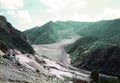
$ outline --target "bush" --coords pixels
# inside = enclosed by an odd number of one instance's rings
[[[119,80],[117,78],[113,77],[100,76],[99,79],[99,83],[119,83]]]

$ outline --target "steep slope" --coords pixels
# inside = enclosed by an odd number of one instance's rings
[[[71,55],[72,61],[71,63],[75,66],[79,68],[85,69],[88,70],[96,70],[102,73],[108,74],[111,75],[120,76],[120,65],[119,67],[120,59],[120,51],[119,53],[120,47],[120,19],[114,19],[116,20],[100,21],[95,23],[91,25],[90,26],[85,28],[80,31],[79,30],[79,34],[83,36],[84,37],[78,40],[72,44],[66,47],[66,51]]]
[[[119,65],[120,61],[120,46],[116,44],[109,42],[99,38],[93,37],[85,37],[80,39],[74,43],[66,47],[66,51],[71,55],[72,63],[75,67],[81,68],[83,69],[93,71],[91,70],[96,70],[100,72],[105,74],[119,76],[120,74],[120,69],[119,71],[120,67]]]
[[[85,36],[91,36],[105,38],[109,38],[115,40],[113,39],[118,40],[120,41],[120,32],[119,34],[120,30],[120,19],[115,19],[113,20],[99,21],[95,23],[90,26],[83,29],[78,32],[80,34],[78,35]]]
[[[14,48],[19,50],[23,52],[24,53],[29,53],[33,54],[34,52],[34,51],[30,44],[28,43],[26,38],[23,34],[23,33],[17,30],[8,22],[7,21],[5,17],[4,16],[0,16],[0,49],[3,51],[5,51],[9,48]]]
[[[36,27],[32,29],[24,31],[24,33],[30,41],[30,43],[35,44],[45,44],[43,43],[50,44],[48,43],[56,42],[58,39],[58,37],[52,28],[51,22],[47,23],[47,24],[40,27]]]
[[[30,41],[32,44],[48,44],[53,43],[59,41],[63,39],[70,38],[74,36],[78,36],[76,33],[81,29],[89,25],[91,25],[91,23],[85,22],[80,22],[82,23],[78,22],[74,22],[72,21],[62,22],[60,21],[54,22],[51,21],[47,23],[40,27],[36,27],[32,29],[24,31],[24,33]]]
[[[0,83],[57,83],[55,82],[60,83],[67,83],[62,80],[58,78],[53,76],[49,76],[49,74],[47,75],[43,74],[43,72],[41,73],[37,71],[29,69],[30,68],[25,68],[27,67],[23,64],[17,63],[4,58],[0,56]]]

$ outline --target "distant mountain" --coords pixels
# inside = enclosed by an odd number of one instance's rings
[[[30,44],[28,43],[26,38],[23,34],[23,33],[17,30],[8,22],[4,16],[0,16],[0,49],[3,51],[7,50],[9,48],[14,48],[19,50],[23,52],[24,53],[29,53],[33,54],[34,52],[34,51]]]
[[[103,21],[99,21],[94,23],[90,26],[83,29],[78,32],[80,34],[78,35],[85,36],[91,36],[105,38],[109,38],[115,40],[119,40],[120,42],[120,19],[116,19],[112,20],[108,20],[104,21],[103,19]]]
[[[47,44],[54,42],[56,42],[58,39],[57,32],[56,34],[52,28],[52,23],[50,22],[40,27],[36,27],[32,29],[24,31],[24,33],[30,41],[30,43],[35,44],[42,44],[47,43],[45,44],[49,43]]]
[[[78,34],[75,34],[80,30],[85,27],[92,24],[93,23],[83,22],[78,22],[70,21],[64,22],[60,21],[54,22],[51,21],[47,23],[42,26],[33,28],[29,30],[24,31],[25,36],[26,35],[29,40],[31,44],[48,44],[53,43],[59,41],[63,39],[70,38],[74,36],[78,36]]]
[[[76,22],[72,21],[62,22],[61,21],[53,22],[51,21],[40,27],[38,27],[25,31],[24,32],[24,33],[32,44],[44,44],[53,43],[61,40],[67,38],[71,38],[77,36],[82,36],[82,37],[72,44],[69,45],[65,48],[67,52],[71,55],[72,62],[71,63],[76,67],[88,70],[96,70],[102,73],[108,74],[111,75],[120,76],[120,65],[119,67],[120,59],[120,51],[119,53],[120,47],[120,19],[116,19],[112,20],[106,20],[95,22]]]
[[[69,45],[65,48],[67,52],[71,55],[72,62],[71,63],[75,66],[79,68],[80,68],[92,71],[92,70],[96,70],[102,73],[110,75],[120,76],[120,65],[119,67],[120,59],[120,26],[120,19],[116,19],[114,20],[102,21],[96,22],[93,24],[89,26],[84,28],[77,33],[83,37],[84,38],[82,38],[78,40],[72,44]]]

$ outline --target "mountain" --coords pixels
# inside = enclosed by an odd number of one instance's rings
[[[119,34],[120,30],[120,19],[116,19],[112,20],[105,20],[96,22],[91,25],[92,26],[86,27],[78,32],[80,34],[78,35],[85,36],[91,36],[105,38],[110,38],[111,39],[120,41],[120,32]]]
[[[8,48],[12,48],[17,49],[24,53],[29,53],[34,54],[34,51],[30,44],[28,43],[26,38],[23,34],[23,33],[17,30],[8,22],[4,16],[0,16],[0,48],[3,52],[7,50]]]
[[[118,44],[110,43],[102,39],[95,37],[85,37],[83,38],[82,38],[78,40],[74,43],[66,47],[66,51],[71,55],[72,62],[71,62],[73,66],[77,67],[78,68],[87,70],[91,71],[96,70],[100,72],[105,74],[119,76],[120,74],[120,69],[119,71],[120,67],[119,65],[120,61],[120,46],[116,45]]]
[[[93,71],[91,70],[96,70],[102,73],[110,75],[120,76],[120,69],[119,65],[120,61],[120,51],[119,53],[120,47],[120,19],[116,19],[112,20],[104,20],[96,22],[76,22],[72,21],[62,22],[61,21],[53,22],[51,21],[47,23],[40,27],[38,27],[25,31],[24,32],[24,33],[32,44],[46,44],[53,43],[59,41],[63,39],[70,38],[78,36],[82,36],[82,37],[72,44],[69,45],[65,48],[66,50],[71,56],[72,62],[71,60],[72,65],[81,69],[81,68],[83,69]]]
[[[96,22],[89,26],[82,29],[77,33],[83,37],[81,38],[72,44],[69,45],[65,48],[67,52],[71,55],[72,62],[71,62],[73,66],[77,67],[81,69],[81,68],[86,70],[93,71],[95,70],[105,74],[117,76],[120,76],[120,65],[119,67],[120,59],[120,40],[120,19],[116,19],[114,20],[100,21]]]
[[[33,28],[29,30],[24,31],[24,33],[27,37],[29,40],[31,44],[47,44],[54,43],[63,39],[70,38],[74,36],[75,38],[75,36],[79,36],[80,35],[76,34],[78,31],[87,26],[92,24],[93,23],[83,22],[78,22],[70,21],[64,22],[60,21],[54,22],[51,21],[47,23],[42,26]]]
[[[24,33],[30,41],[30,43],[35,44],[40,44],[49,43],[47,44],[54,42],[56,42],[58,39],[58,37],[52,28],[51,22],[47,23],[47,24],[40,27],[36,27],[32,29],[24,31]]]
[[[17,30],[8,22],[4,16],[0,16],[0,83],[66,83],[66,81],[64,81],[64,79],[66,80],[67,78],[67,82],[70,81],[72,79],[76,79],[72,77],[75,75],[73,74],[77,74],[76,71],[71,70],[66,68],[56,61],[45,57],[45,55],[41,56],[41,54],[36,54],[34,57],[34,51],[30,44],[28,43],[26,38],[23,34],[23,33]],[[19,53],[14,56],[15,55],[5,55],[4,53],[9,50],[7,49],[13,49],[11,48],[15,49],[20,50],[15,52],[17,52],[22,51],[20,52],[27,53],[31,53],[29,54],[19,54]],[[85,81],[81,79],[80,81]],[[56,73],[56,72],[60,72],[61,73]],[[67,70],[69,71],[64,71]],[[51,30],[50,28],[49,30]],[[68,79],[69,77],[69,80]]]

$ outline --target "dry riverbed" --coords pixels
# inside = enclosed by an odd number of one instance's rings
[[[11,61],[7,59],[3,58],[0,64],[0,79],[1,83],[72,83],[73,78],[85,81],[89,81],[89,75],[80,71],[74,70],[72,70],[77,68],[70,69],[69,67],[70,65],[70,60],[69,55],[65,52],[64,47],[65,46],[75,41],[72,39],[70,39],[66,40],[62,40],[61,42],[53,43],[55,44],[41,45],[35,45],[33,46],[36,52],[36,54],[34,55],[27,54],[23,54],[18,52],[18,56],[17,54],[15,58],[17,60],[15,61]]]

